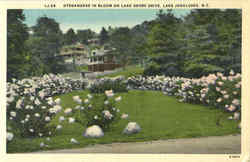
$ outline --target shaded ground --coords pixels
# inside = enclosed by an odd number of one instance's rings
[[[161,154],[159,153],[174,154],[241,154],[241,135],[236,135],[220,136],[204,137],[200,138],[178,139],[164,140],[160,140],[149,142],[143,142],[123,143],[103,144],[99,144],[78,149],[72,149],[54,150],[50,151],[34,152],[37,153],[130,153],[128,154],[135,153],[150,153],[154,154],[156,153]]]

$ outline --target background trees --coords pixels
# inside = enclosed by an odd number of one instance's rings
[[[63,72],[64,68],[63,64],[63,60],[58,57],[54,56],[58,55],[62,46],[63,35],[62,32],[59,27],[59,23],[57,23],[54,19],[46,17],[41,17],[37,20],[37,24],[36,25],[32,27],[33,33],[30,39],[29,48],[32,55],[32,59],[37,61],[41,63],[37,66],[41,68],[41,74],[50,73],[58,73]]]
[[[172,10],[163,11],[161,9],[154,20],[146,21],[131,28],[125,27],[119,27],[113,28],[110,26],[106,29],[103,27],[99,35],[90,29],[82,29],[75,32],[74,29],[69,29],[64,35],[59,27],[59,23],[53,19],[45,16],[39,18],[35,26],[30,29],[22,22],[25,20],[22,10],[8,10],[8,31],[7,35],[8,47],[8,53],[7,62],[8,66],[7,75],[8,81],[12,78],[19,78],[41,75],[47,73],[59,73],[64,72],[65,68],[62,60],[54,56],[58,55],[63,45],[70,45],[79,42],[92,49],[107,46],[114,49],[113,54],[117,56],[118,62],[124,65],[143,63],[148,59],[151,63],[145,68],[144,75],[160,75],[194,77],[199,77],[210,73],[221,72],[227,74],[232,69],[237,72],[241,72],[241,39],[242,15],[241,10],[235,9],[194,9],[188,14],[182,17],[176,17]],[[92,46],[88,41],[94,38],[99,40],[100,44],[96,43]]]

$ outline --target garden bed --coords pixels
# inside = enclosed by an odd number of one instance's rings
[[[230,114],[222,112],[223,110],[210,107],[179,102],[175,97],[166,96],[162,92],[156,91],[146,91],[132,90],[127,93],[116,94],[122,96],[122,101],[118,102],[118,107],[122,113],[128,113],[129,117],[121,120],[112,127],[111,130],[105,133],[104,137],[96,139],[85,138],[82,134],[85,128],[77,123],[65,124],[62,129],[57,131],[55,136],[50,137],[50,141],[47,141],[45,137],[24,139],[16,136],[8,145],[7,150],[8,153],[23,152],[30,152],[42,150],[74,148],[78,148],[97,143],[101,144],[106,143],[123,142],[144,141],[148,141],[160,139],[169,139],[184,138],[208,136],[218,136],[230,134],[240,133],[240,129],[237,128],[238,123],[232,120],[227,119]],[[88,91],[74,91],[69,93],[53,97],[56,98],[60,97],[62,104],[61,104],[64,109],[69,107],[73,108],[76,104],[72,99],[72,97],[78,95],[81,97],[86,98]],[[136,121],[141,126],[142,130],[138,134],[128,135],[121,134],[123,130],[129,121]],[[58,117],[62,115],[63,112],[59,112],[51,124],[58,125]],[[80,144],[74,144],[70,142],[71,137],[77,140]],[[47,143],[48,147],[40,147],[41,142]],[[217,122],[220,117],[220,123],[218,126]]]

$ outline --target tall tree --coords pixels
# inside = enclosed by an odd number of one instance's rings
[[[106,30],[103,26],[99,36],[100,43],[101,45],[105,44],[108,40],[109,38],[107,30]]]
[[[114,53],[122,64],[124,65],[124,67],[129,63],[129,59],[131,55],[131,41],[132,35],[131,37],[130,29],[127,27],[119,27],[121,28],[117,28],[113,33],[110,38],[110,42],[111,46],[115,48],[115,53]]]
[[[37,43],[40,47],[38,46],[33,48],[32,53],[33,57],[38,57],[44,65],[43,73],[56,73],[61,72],[64,70],[62,64],[63,64],[63,60],[58,57],[54,56],[58,55],[62,46],[62,32],[59,27],[59,23],[58,23],[53,19],[45,16],[43,17],[38,18],[37,23],[33,28],[33,35],[36,39]]]
[[[88,44],[88,40],[94,38],[95,34],[95,32],[94,32],[90,29],[86,29],[88,30],[77,30],[77,40],[83,44]]]
[[[71,45],[75,43],[76,43],[77,39],[77,36],[72,28],[70,28],[66,33],[64,36],[64,44],[67,45]]]
[[[178,26],[180,25],[181,21],[181,20],[175,17],[171,10],[170,11],[169,9],[167,13],[165,13],[161,10],[160,10],[157,17],[156,21],[153,25],[148,37],[147,43],[149,48],[148,51],[149,55],[151,56],[154,63],[155,64],[160,66],[159,70],[158,68],[158,73],[159,73],[171,76],[175,75],[179,75],[179,66],[178,62],[179,56],[178,52],[177,52],[180,47],[181,44],[179,34]]]
[[[27,40],[29,35],[27,26],[22,22],[26,19],[23,13],[23,10],[14,10],[10,9],[12,10],[8,10],[7,15],[7,78],[8,82],[12,78],[17,78],[19,79],[27,76],[28,63],[26,57],[27,59],[27,50],[24,45],[25,40]]]

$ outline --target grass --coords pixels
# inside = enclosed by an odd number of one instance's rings
[[[138,66],[129,66],[124,70],[120,71],[110,74],[100,76],[97,78],[108,77],[114,77],[121,76],[121,75],[125,77],[126,78],[137,75],[139,75],[143,74],[144,69],[142,67]]]
[[[121,120],[108,132],[106,132],[104,137],[97,139],[91,139],[83,137],[82,134],[85,128],[76,123],[72,124],[65,124],[62,130],[59,131],[56,136],[51,137],[51,141],[46,142],[45,138],[24,139],[16,138],[8,145],[7,151],[8,153],[15,152],[29,152],[41,150],[40,146],[39,146],[42,141],[49,145],[49,148],[45,148],[42,150],[55,149],[78,148],[93,144],[100,144],[116,142],[123,142],[146,141],[162,139],[188,138],[192,137],[213,136],[217,136],[240,133],[240,131],[237,127],[238,122],[226,119],[230,115],[220,110],[198,105],[183,103],[178,102],[176,98],[163,95],[161,92],[153,91],[130,91],[127,93],[116,94],[122,96],[122,100],[118,106],[122,113],[128,113],[130,118]],[[72,100],[72,96],[77,95],[85,98],[88,93],[87,91],[77,91],[60,96],[63,108],[71,107],[72,109],[75,104]],[[135,121],[140,125],[142,129],[140,133],[131,135],[123,135],[122,132],[126,125],[130,121]],[[79,141],[79,144],[70,144],[70,138],[74,138]],[[221,126],[216,126],[216,122],[219,116],[222,116],[221,122]],[[63,114],[59,114],[53,121],[53,125],[58,123],[58,117]]]

